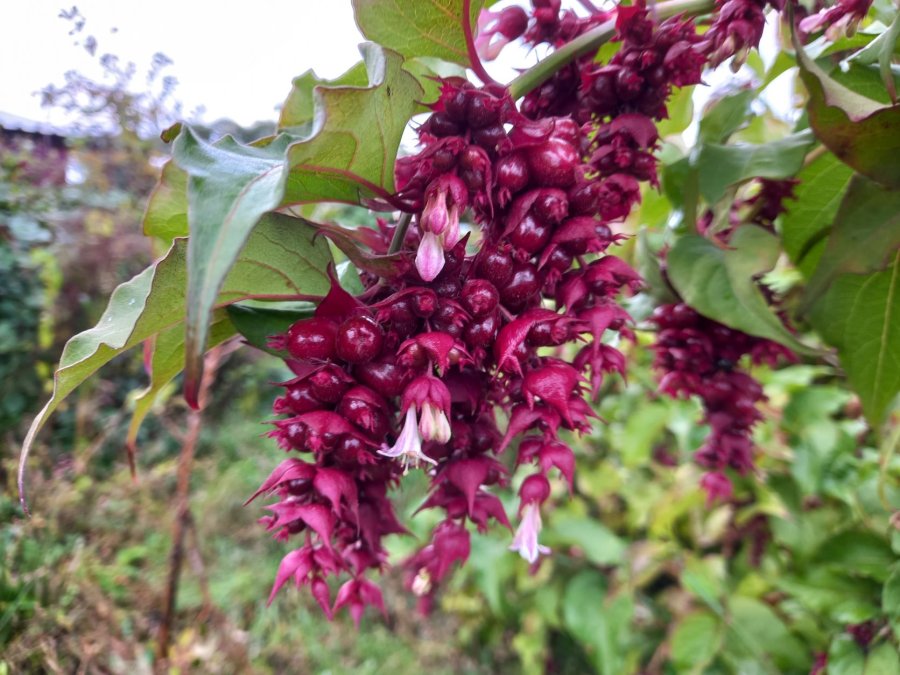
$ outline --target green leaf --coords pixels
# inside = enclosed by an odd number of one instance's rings
[[[711,108],[706,111],[699,123],[698,139],[703,143],[724,143],[737,130],[744,124],[750,112],[750,107],[756,96],[756,92],[752,89],[725,96],[714,102]]]
[[[598,565],[614,565],[621,564],[624,560],[627,548],[624,542],[605,526],[592,518],[564,515],[560,517],[554,517],[547,530],[547,540],[552,546],[565,545],[573,545],[582,549],[588,560]]]
[[[894,564],[890,575],[884,585],[882,596],[882,608],[886,615],[893,618],[900,618],[900,564]]]
[[[241,146],[228,136],[215,144],[205,143],[187,128],[177,137],[173,150],[176,163],[190,175],[188,184],[190,236],[185,395],[193,405],[202,369],[202,358],[210,314],[216,294],[249,232],[263,214],[284,205],[316,201],[341,201],[358,204],[365,196],[386,196],[393,191],[393,164],[402,133],[415,108],[421,89],[411,74],[402,70],[402,57],[371,44],[362,46],[370,87],[313,87],[315,106],[312,135],[304,140],[284,133],[259,147]]]
[[[828,675],[864,675],[865,665],[865,654],[853,638],[846,633],[835,638],[830,645],[828,653]]]
[[[319,78],[312,69],[293,79],[291,90],[281,109],[278,125],[279,129],[294,128],[302,128],[312,123],[315,116],[315,90],[317,86],[331,87],[342,86],[365,87],[368,83],[366,64],[360,61],[334,80],[324,80]]]
[[[785,327],[769,306],[753,278],[773,268],[780,253],[777,237],[754,225],[746,225],[739,228],[732,237],[728,249],[721,248],[699,235],[687,235],[680,238],[668,254],[668,272],[670,281],[683,299],[701,314],[733,328],[755,336],[774,340],[800,353],[808,354],[813,352],[796,339]]]
[[[807,108],[810,124],[818,139],[845,163],[877,182],[893,187],[900,187],[900,163],[897,159],[900,148],[900,105],[885,106],[850,90],[827,75],[808,56],[794,38],[801,78],[809,93]]]
[[[900,351],[896,347],[900,342],[900,253],[896,253],[892,266],[885,271],[863,276],[849,274],[838,277],[826,294],[813,304],[810,311],[810,321],[827,343],[837,348],[842,366],[852,387],[860,397],[865,414],[872,427],[877,429],[883,421],[889,405],[900,390]]]
[[[567,584],[563,598],[563,618],[566,628],[585,648],[600,675],[614,675],[635,670],[627,665],[627,643],[628,633],[634,610],[633,600],[627,594],[606,602],[606,579],[596,571],[586,570],[579,573]]]
[[[227,307],[227,313],[237,332],[251,345],[268,353],[278,356],[285,355],[268,347],[268,337],[276,334],[285,333],[290,326],[298,320],[311,317],[316,306],[308,302],[304,308],[300,303],[290,303],[296,306],[292,308],[276,307],[266,307],[258,305],[250,306],[242,304],[234,304]]]
[[[801,181],[794,189],[795,199],[790,202],[790,207],[783,217],[782,228],[782,240],[786,254],[807,278],[812,274],[824,248],[825,236],[834,219],[853,174],[853,170],[829,152],[822,155],[805,167],[796,177]]]
[[[720,570],[717,566],[715,558],[703,558],[689,557],[681,574],[681,584],[688,593],[692,594],[701,600],[719,616],[723,611],[721,600],[725,592]]]
[[[848,59],[851,63],[870,64],[878,63],[879,73],[883,86],[883,92],[888,100],[896,103],[896,79],[892,71],[893,60],[900,44],[900,13],[896,13],[888,29],[879,35],[868,45],[856,53]]]
[[[717,616],[709,612],[699,611],[686,615],[679,621],[674,630],[671,639],[671,658],[677,672],[692,673],[702,672],[716,655],[721,646],[723,638],[723,625]]]
[[[834,220],[829,237],[817,267],[807,286],[803,306],[807,308],[824,293],[837,276],[843,273],[864,274],[882,270],[889,264],[895,251],[900,245],[900,191],[888,190],[860,175],[856,175],[851,180]]]
[[[484,3],[476,0],[470,3],[461,0],[424,0],[413,4],[405,0],[352,0],[357,26],[366,38],[391,49],[408,58],[424,56],[433,57],[467,66],[471,65],[463,26],[464,6],[470,4],[470,24],[474,29],[479,11]]]
[[[143,220],[143,231],[145,235],[158,237],[168,242],[177,237],[187,236],[188,232],[187,174],[171,159],[164,164],[159,180],[148,201]]]
[[[881,74],[877,68],[870,67],[851,62],[846,70],[839,68],[830,73],[830,77],[836,82],[856,93],[884,105],[890,105],[892,101]],[[896,89],[896,77],[888,70],[889,81]]]
[[[695,87],[687,87],[677,88],[667,102],[668,117],[658,123],[657,128],[660,138],[682,133],[690,126],[694,112],[692,99]]]
[[[831,537],[820,547],[815,556],[820,564],[833,568],[837,571],[848,569],[859,575],[868,576],[883,583],[887,580],[890,567],[896,560],[886,539],[871,533],[856,531],[846,531]]]
[[[774,179],[782,179],[792,177],[801,169],[805,156],[816,140],[810,132],[804,131],[774,142],[761,145],[729,145],[705,144],[701,146],[695,162],[699,174],[700,193],[708,203],[714,204],[725,195],[727,187],[756,177]]]
[[[137,436],[144,420],[155,404],[159,396],[169,384],[183,369],[185,360],[184,328],[179,324],[163,331],[151,339],[152,354],[150,358],[150,385],[139,393],[134,400],[134,406],[126,437],[129,459],[133,470]],[[208,346],[210,349],[226,341],[238,333],[224,310],[216,310],[213,315]]]
[[[413,75],[403,69],[403,60],[398,54],[371,44],[363,44],[362,50],[370,84],[365,88],[344,86],[331,88],[319,87],[314,89],[316,108],[314,134],[308,138],[292,144],[287,153],[290,171],[283,203],[293,204],[317,201],[335,201],[356,204],[372,194],[383,197],[394,191],[394,162],[403,132],[410,118],[417,110],[423,91]]]
[[[866,659],[864,675],[882,675],[900,673],[900,654],[895,646],[888,642],[884,642],[870,651]]]
[[[728,608],[729,612],[728,626],[734,639],[729,640],[734,650],[738,652],[745,650],[763,664],[773,663],[777,667],[774,672],[798,671],[809,666],[808,652],[803,645],[789,630],[785,623],[769,606],[758,600],[752,598],[736,595],[731,598]]]
[[[242,146],[228,136],[212,146],[198,138],[190,128],[185,128],[175,141],[173,147],[173,159],[189,174],[188,187],[190,235],[188,242],[188,267],[186,331],[185,398],[194,407],[202,371],[202,356],[205,350],[213,305],[224,280],[252,230],[263,214],[278,207],[283,196],[287,170],[283,156],[290,139],[284,135],[265,148]]]
[[[135,277],[114,290],[107,307],[96,326],[73,337],[67,342],[55,374],[53,395],[32,423],[24,442],[20,462],[20,484],[23,479],[24,465],[36,435],[59,404],[78,386],[109,361],[147,339],[170,330],[181,330],[185,315],[185,286],[187,282],[187,241],[177,238],[165,256]],[[327,244],[301,222],[286,216],[272,214],[260,221],[227,277],[214,304],[219,307],[250,298],[293,297],[301,293],[313,296],[325,296],[330,286],[325,270],[331,259]],[[166,342],[177,352],[177,339]],[[161,364],[160,372],[168,372]]]

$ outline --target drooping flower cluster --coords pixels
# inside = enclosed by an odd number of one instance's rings
[[[704,421],[710,426],[710,433],[696,455],[697,462],[709,471],[701,482],[710,500],[730,498],[733,485],[725,470],[732,469],[743,475],[753,468],[752,428],[762,417],[757,407],[765,398],[761,385],[743,368],[742,361],[746,356],[754,364],[765,363],[774,367],[780,358],[794,359],[793,353],[778,343],[749,335],[702,316],[684,303],[660,306],[654,311],[653,319],[659,329],[654,349],[656,353],[654,366],[661,372],[660,390],[673,397],[699,396],[705,411]]]
[[[327,615],[347,605],[357,623],[366,605],[384,608],[379,588],[366,574],[386,565],[383,536],[404,532],[387,494],[411,467],[422,467],[430,479],[430,491],[421,509],[439,509],[443,515],[428,543],[405,562],[406,583],[427,611],[444,578],[470,555],[470,524],[482,532],[494,521],[513,529],[494,488],[508,485],[510,466],[530,468],[519,488],[518,525],[510,546],[533,565],[548,549],[540,544],[541,507],[548,499],[556,470],[572,489],[576,457],[559,432],[586,432],[594,414],[585,396],[598,391],[606,374],[624,372],[624,358],[608,338],[619,332],[627,338],[629,317],[616,300],[640,287],[639,274],[606,250],[623,238],[612,229],[640,199],[640,182],[657,183],[654,150],[659,138],[653,120],[665,117],[665,100],[674,87],[698,82],[705,57],[691,22],[674,18],[657,26],[642,6],[617,11],[619,51],[611,63],[600,67],[587,58],[562,71],[550,82],[575,73],[569,89],[531,94],[519,110],[504,88],[490,84],[478,89],[462,79],[445,79],[431,116],[419,127],[420,151],[396,161],[396,201],[407,213],[392,227],[385,223],[352,238],[367,245],[371,268],[359,257],[365,293],[353,298],[335,282],[311,318],[299,321],[271,344],[289,354],[287,362],[295,375],[276,402],[273,436],[285,450],[300,454],[282,463],[257,492],[279,497],[263,521],[278,539],[299,542],[280,564],[272,594],[290,580],[309,587]],[[558,0],[541,0],[530,19],[514,7],[483,19],[480,49],[493,53],[524,33],[529,40],[563,44],[608,17],[602,13],[583,19],[559,10]],[[327,577],[348,575],[332,603]],[[505,449],[515,448],[515,460],[501,462]]]
[[[823,30],[828,40],[834,41],[843,36],[853,36],[859,24],[865,17],[872,4],[872,0],[839,0],[832,7],[822,9],[816,13],[805,17],[800,21],[798,26],[801,31],[808,34]]]

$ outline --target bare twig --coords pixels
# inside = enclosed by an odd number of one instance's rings
[[[196,447],[202,426],[202,413],[208,402],[209,392],[219,366],[226,357],[239,346],[234,341],[213,348],[206,356],[206,362],[198,393],[198,407],[188,412],[187,428],[178,461],[176,492],[176,514],[173,527],[172,544],[163,618],[158,631],[157,652],[155,667],[157,672],[165,672],[177,604],[177,596],[180,573],[185,553],[184,548],[185,534],[192,520],[189,504],[190,479]]]

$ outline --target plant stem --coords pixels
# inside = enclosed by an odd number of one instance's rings
[[[227,356],[239,346],[235,341],[217,346],[210,350],[206,357],[206,366],[200,385],[198,395],[198,408],[189,410],[186,432],[178,459],[176,492],[174,505],[176,513],[173,528],[172,543],[163,617],[158,630],[156,663],[154,665],[155,672],[168,672],[168,655],[175,619],[179,581],[184,554],[184,545],[185,533],[192,520],[189,501],[190,480],[194,457],[202,426],[202,413],[208,401],[210,392],[218,367]]]
[[[388,250],[388,255],[398,252],[401,248],[407,232],[410,223],[413,215],[409,213],[402,213],[399,219]]]
[[[615,20],[609,20],[566,44],[512,81],[509,86],[510,94],[514,100],[520,98],[535,89],[563,67],[578,58],[594,51],[615,36]],[[670,0],[656,5],[656,16],[661,20],[680,14],[697,15],[706,13],[714,7],[714,0]]]
[[[471,23],[471,0],[464,0],[462,9],[463,15],[463,28],[466,42],[466,46],[471,68],[477,77],[481,80],[484,85],[494,84],[498,84],[486,71],[474,45],[474,33]]]

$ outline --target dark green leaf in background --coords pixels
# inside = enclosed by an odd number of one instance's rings
[[[814,160],[797,175],[800,182],[794,189],[795,199],[788,202],[788,211],[782,217],[782,241],[785,251],[793,262],[806,277],[811,276],[824,249],[825,236],[834,219],[844,194],[854,173],[852,169],[830,153],[825,153]]]
[[[701,146],[695,162],[699,175],[700,194],[710,204],[715,204],[724,196],[727,187],[754,178],[784,179],[792,177],[802,168],[804,159],[815,141],[811,133],[801,132],[774,142],[760,145],[731,145],[705,144]]]
[[[684,300],[701,314],[733,328],[755,336],[774,340],[800,353],[811,353],[810,349],[798,341],[784,326],[781,320],[771,309],[754,279],[772,268],[781,252],[777,238],[760,227],[745,225],[736,230],[727,249],[718,246],[706,238],[696,235],[687,235],[679,239],[668,254],[668,272],[670,281]]]
[[[31,425],[22,450],[22,468],[37,433],[66,396],[100,368],[114,358],[151,337],[162,334],[166,355],[177,354],[181,347],[170,331],[181,331],[185,315],[185,286],[187,282],[187,241],[177,238],[166,256],[114,291],[107,308],[96,326],[70,339],[66,345],[56,372],[53,395]],[[327,244],[301,221],[273,213],[259,222],[227,277],[215,302],[216,308],[250,298],[292,297],[298,295],[321,296],[327,293],[330,285],[325,269],[332,260]],[[161,380],[172,372],[171,358],[160,355],[167,365],[158,367]],[[227,333],[227,325],[220,328]]]
[[[900,106],[887,106],[852,91],[829,76],[810,60],[800,45],[795,42],[801,77],[809,93],[807,108],[810,124],[818,139],[845,163],[877,182],[894,187],[900,187],[900,162],[896,161],[900,153]]]
[[[271,354],[279,356],[285,355],[270,348],[267,343],[270,336],[286,332],[289,327],[298,320],[311,317],[315,308],[312,303],[304,303],[305,307],[298,303],[290,303],[296,306],[287,309],[281,304],[268,307],[257,305],[234,304],[227,307],[227,314],[236,331],[251,345]]]
[[[889,264],[900,244],[900,190],[889,190],[860,175],[855,175],[851,180],[834,220],[824,249],[815,272],[808,282],[803,304],[808,306],[823,294],[836,277],[843,273],[864,274],[881,270]]]
[[[883,421],[889,405],[900,390],[900,285],[900,253],[897,253],[891,267],[884,271],[866,275],[845,274],[837,278],[829,290],[811,307],[810,318],[815,328],[829,344],[837,348],[841,363],[854,390],[859,394],[867,419],[874,428],[878,428]]]
[[[749,89],[740,92],[728,95],[712,103],[710,107],[705,111],[699,123],[699,132],[698,137],[701,142],[718,144],[726,142],[728,138],[744,124],[750,112],[750,107],[756,96],[756,91]]]

